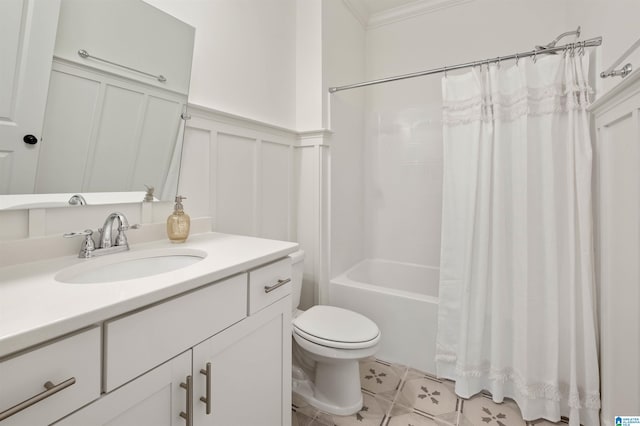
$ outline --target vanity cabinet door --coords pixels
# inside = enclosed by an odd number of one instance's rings
[[[241,322],[196,346],[193,350],[194,400],[194,426],[214,425],[219,426],[290,426],[291,420],[291,301],[289,295],[281,300],[246,318]],[[211,413],[206,413],[207,403],[200,400],[210,398]],[[210,375],[210,388],[207,387],[207,369]]]
[[[187,414],[187,394],[181,383],[186,384],[186,377],[191,374],[191,351],[187,351],[161,365],[110,393],[105,395],[98,400],[55,424],[57,426],[185,426],[185,419],[181,417],[180,412]]]

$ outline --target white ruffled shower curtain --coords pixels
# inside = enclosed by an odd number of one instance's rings
[[[461,397],[469,397],[484,389],[490,391],[496,403],[507,397],[515,399],[525,420],[544,418],[557,422],[561,416],[569,416],[571,425],[597,426],[600,408],[592,232],[591,189],[591,149],[588,115],[588,57],[570,53],[538,58],[537,63],[524,59],[515,67],[481,66],[463,75],[443,77],[444,169],[440,297],[436,362],[438,375],[456,381],[455,390]]]

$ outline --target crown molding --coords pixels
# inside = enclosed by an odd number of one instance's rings
[[[475,0],[418,0],[404,5],[371,15],[367,22],[367,29],[375,28],[424,14],[431,13],[448,8],[460,5],[474,1]],[[345,1],[354,1],[352,0],[342,0]]]
[[[369,20],[370,15],[366,7],[363,3],[363,0],[342,0],[344,4],[351,13],[362,26],[364,28],[366,28]]]

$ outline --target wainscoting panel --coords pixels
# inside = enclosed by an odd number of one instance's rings
[[[212,226],[214,231],[285,240],[295,240],[295,205],[293,189],[293,149],[297,142],[296,132],[205,108],[190,105],[191,120],[187,121],[179,192],[188,197],[185,208],[193,214],[212,217]],[[197,204],[197,210],[189,210],[192,202]],[[205,205],[209,206],[209,211],[202,211]],[[199,172],[193,171],[194,164]],[[209,165],[205,165],[205,159],[209,161]]]
[[[258,225],[263,237],[268,238],[282,239],[283,235],[289,235],[289,225],[291,221],[292,204],[292,149],[286,145],[264,141],[260,144],[261,152],[259,168],[261,177],[258,181],[260,198],[259,205],[262,211]]]
[[[211,198],[213,177],[210,167],[211,159],[211,139],[212,133],[207,129],[197,128],[189,126],[185,129],[182,157],[182,164],[180,173],[178,194],[188,198],[184,202],[186,210],[191,217],[205,217],[211,215],[212,207]]]
[[[596,138],[594,142],[594,203],[596,230],[596,279],[599,292],[600,328],[601,423],[605,426],[612,426],[616,416],[640,412],[640,326],[640,314],[638,310],[640,303],[640,268],[637,261],[640,256],[640,193],[639,189],[640,175],[638,164],[640,160],[640,72],[636,71],[590,106],[595,118]]]
[[[35,188],[35,193],[70,192],[78,191],[84,178],[85,163],[90,151],[90,145],[91,135],[100,93],[100,83],[94,79],[75,76],[70,74],[54,70],[51,74],[49,93],[49,99],[65,99],[69,100],[64,108],[57,108],[49,107],[44,122],[43,137],[40,155],[40,160],[37,169]]]
[[[175,150],[181,123],[180,114],[184,109],[187,95],[160,88],[89,67],[54,59],[47,101],[47,112],[43,129],[43,141],[37,169],[36,193],[75,192],[81,187],[83,192],[144,191],[144,185],[154,186],[157,195],[163,193],[167,170]],[[114,173],[115,164],[120,172]]]
[[[217,228],[226,232],[253,235],[258,235],[256,227],[257,218],[255,214],[256,210],[256,195],[258,191],[256,179],[256,150],[259,142],[256,140],[218,132],[217,139],[216,162],[213,166],[216,177],[216,210],[214,215]]]

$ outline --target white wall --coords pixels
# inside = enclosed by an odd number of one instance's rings
[[[442,167],[441,74],[374,86],[367,88],[366,131],[365,212],[365,245],[368,256],[429,265],[439,265],[440,244]],[[472,61],[531,49],[537,44],[548,43],[558,34],[568,30],[564,12],[553,0],[532,2],[524,0],[484,0],[475,1],[368,29],[366,41],[367,79],[374,79]]]
[[[330,99],[331,129],[334,133],[331,140],[331,276],[340,273],[364,257],[364,228],[362,218],[364,207],[363,156],[363,128],[364,93],[361,89],[333,94]],[[364,50],[365,30],[341,1],[330,0],[323,3],[323,62],[324,94],[329,86],[336,86],[350,82],[364,80]]]
[[[570,28],[582,24],[582,38],[587,38],[599,36],[603,36],[603,42],[597,64],[597,74],[606,69],[624,53],[634,42],[640,38],[640,28],[638,24],[638,16],[640,16],[640,2],[633,0],[570,0],[567,7],[571,12],[567,14],[567,20]],[[610,90],[622,81],[621,77],[611,77],[604,79],[598,78],[598,96],[602,95]],[[628,62],[632,63],[634,71],[640,68],[640,48],[633,53],[616,68],[620,68]]]
[[[296,0],[227,0],[205,1],[148,0],[147,2],[171,14],[196,28],[193,68],[189,99],[190,102],[210,108],[292,129],[296,128]]]
[[[323,33],[322,29],[323,25],[322,8],[324,4],[320,1],[297,0],[296,31],[296,127],[297,131],[315,131],[325,127],[324,105],[325,97],[322,88],[323,60]]]
[[[110,72],[169,90],[187,94],[189,87],[191,58],[193,49],[194,29],[173,17],[144,2],[110,2],[78,0],[65,0],[61,4],[54,54],[58,58]],[[151,78],[94,60],[80,58],[77,53],[79,49],[86,49],[90,54],[152,74],[162,74],[167,82],[161,83]]]

